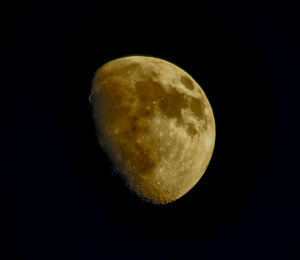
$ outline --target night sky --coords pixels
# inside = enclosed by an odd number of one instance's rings
[[[2,92],[2,168],[0,178],[0,259],[7,259],[299,259],[300,242],[299,149],[299,115],[300,73],[299,9],[285,1],[196,1],[199,5],[173,1],[168,5],[155,1],[135,4],[129,2],[106,4],[102,1],[38,1],[13,5],[3,12],[3,58],[4,62]],[[107,61],[129,55],[141,55],[158,57],[170,61],[187,71],[203,88],[213,108],[216,122],[216,145],[211,162],[204,176],[192,190],[176,202],[162,206],[152,205],[141,201],[128,191],[118,176],[114,173],[112,165],[97,143],[88,100],[92,77],[97,69]]]

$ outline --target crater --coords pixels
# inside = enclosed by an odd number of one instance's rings
[[[192,80],[185,76],[181,76],[181,82],[187,89],[192,90],[195,88],[193,83]]]

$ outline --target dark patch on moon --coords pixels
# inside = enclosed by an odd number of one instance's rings
[[[169,118],[175,118],[177,119],[177,123],[182,124],[183,124],[183,120],[181,112],[183,108],[187,108],[188,106],[188,102],[184,94],[180,93],[175,89],[172,89],[170,93],[165,93],[159,103],[159,107],[163,113],[165,115]]]
[[[197,134],[198,132],[194,125],[190,123],[187,125],[187,131],[189,135],[193,136]]]
[[[182,109],[190,107],[191,110],[198,119],[205,121],[204,128],[206,131],[208,122],[204,110],[205,112],[205,105],[203,99],[198,99],[190,97],[178,92],[175,88],[171,87],[168,92],[162,87],[160,83],[149,79],[150,80],[144,81],[138,81],[135,85],[136,93],[139,98],[142,105],[137,112],[138,115],[143,116],[151,115],[153,117],[155,112],[155,108],[158,106],[159,110],[163,113],[163,115],[169,118],[175,118],[178,125],[185,127],[185,124],[182,115]],[[195,127],[191,123],[187,127],[187,131],[189,135],[194,135],[198,133]],[[188,87],[194,86],[191,80],[184,76],[181,78],[181,82],[185,82],[185,86],[190,86]]]
[[[181,82],[187,89],[192,90],[194,89],[194,85],[192,81],[192,79],[191,81],[188,77],[184,76],[181,76]]]

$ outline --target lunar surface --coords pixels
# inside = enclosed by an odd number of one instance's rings
[[[130,189],[143,199],[158,204],[165,204],[176,200],[185,194],[200,180],[207,168],[213,152],[216,132],[213,112],[205,93],[192,77],[183,70],[170,62],[157,58],[141,56],[130,56],[111,61],[103,65],[96,73],[93,81],[90,100],[99,143],[103,149],[109,156],[115,168],[121,175]]]

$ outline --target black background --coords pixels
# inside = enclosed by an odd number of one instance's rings
[[[299,10],[295,6],[269,1],[200,1],[199,7],[186,2],[165,5],[154,2],[104,4],[100,1],[78,1],[69,2],[41,1],[11,7],[5,22],[5,44],[4,53],[7,82],[4,86],[3,118],[9,122],[3,124],[4,170],[1,179],[2,249],[3,259],[240,259],[291,259],[299,257],[299,167],[297,163],[299,156],[299,119],[297,107],[299,90],[299,42],[296,37],[299,30]],[[175,63],[192,75],[205,91],[214,111],[217,130],[216,146],[210,165],[202,179],[190,192],[176,202],[162,206],[154,206],[141,201],[128,192],[118,177],[112,173],[112,166],[97,144],[89,109],[88,97],[93,75],[102,64],[112,59],[129,55],[142,55],[159,57]]]

